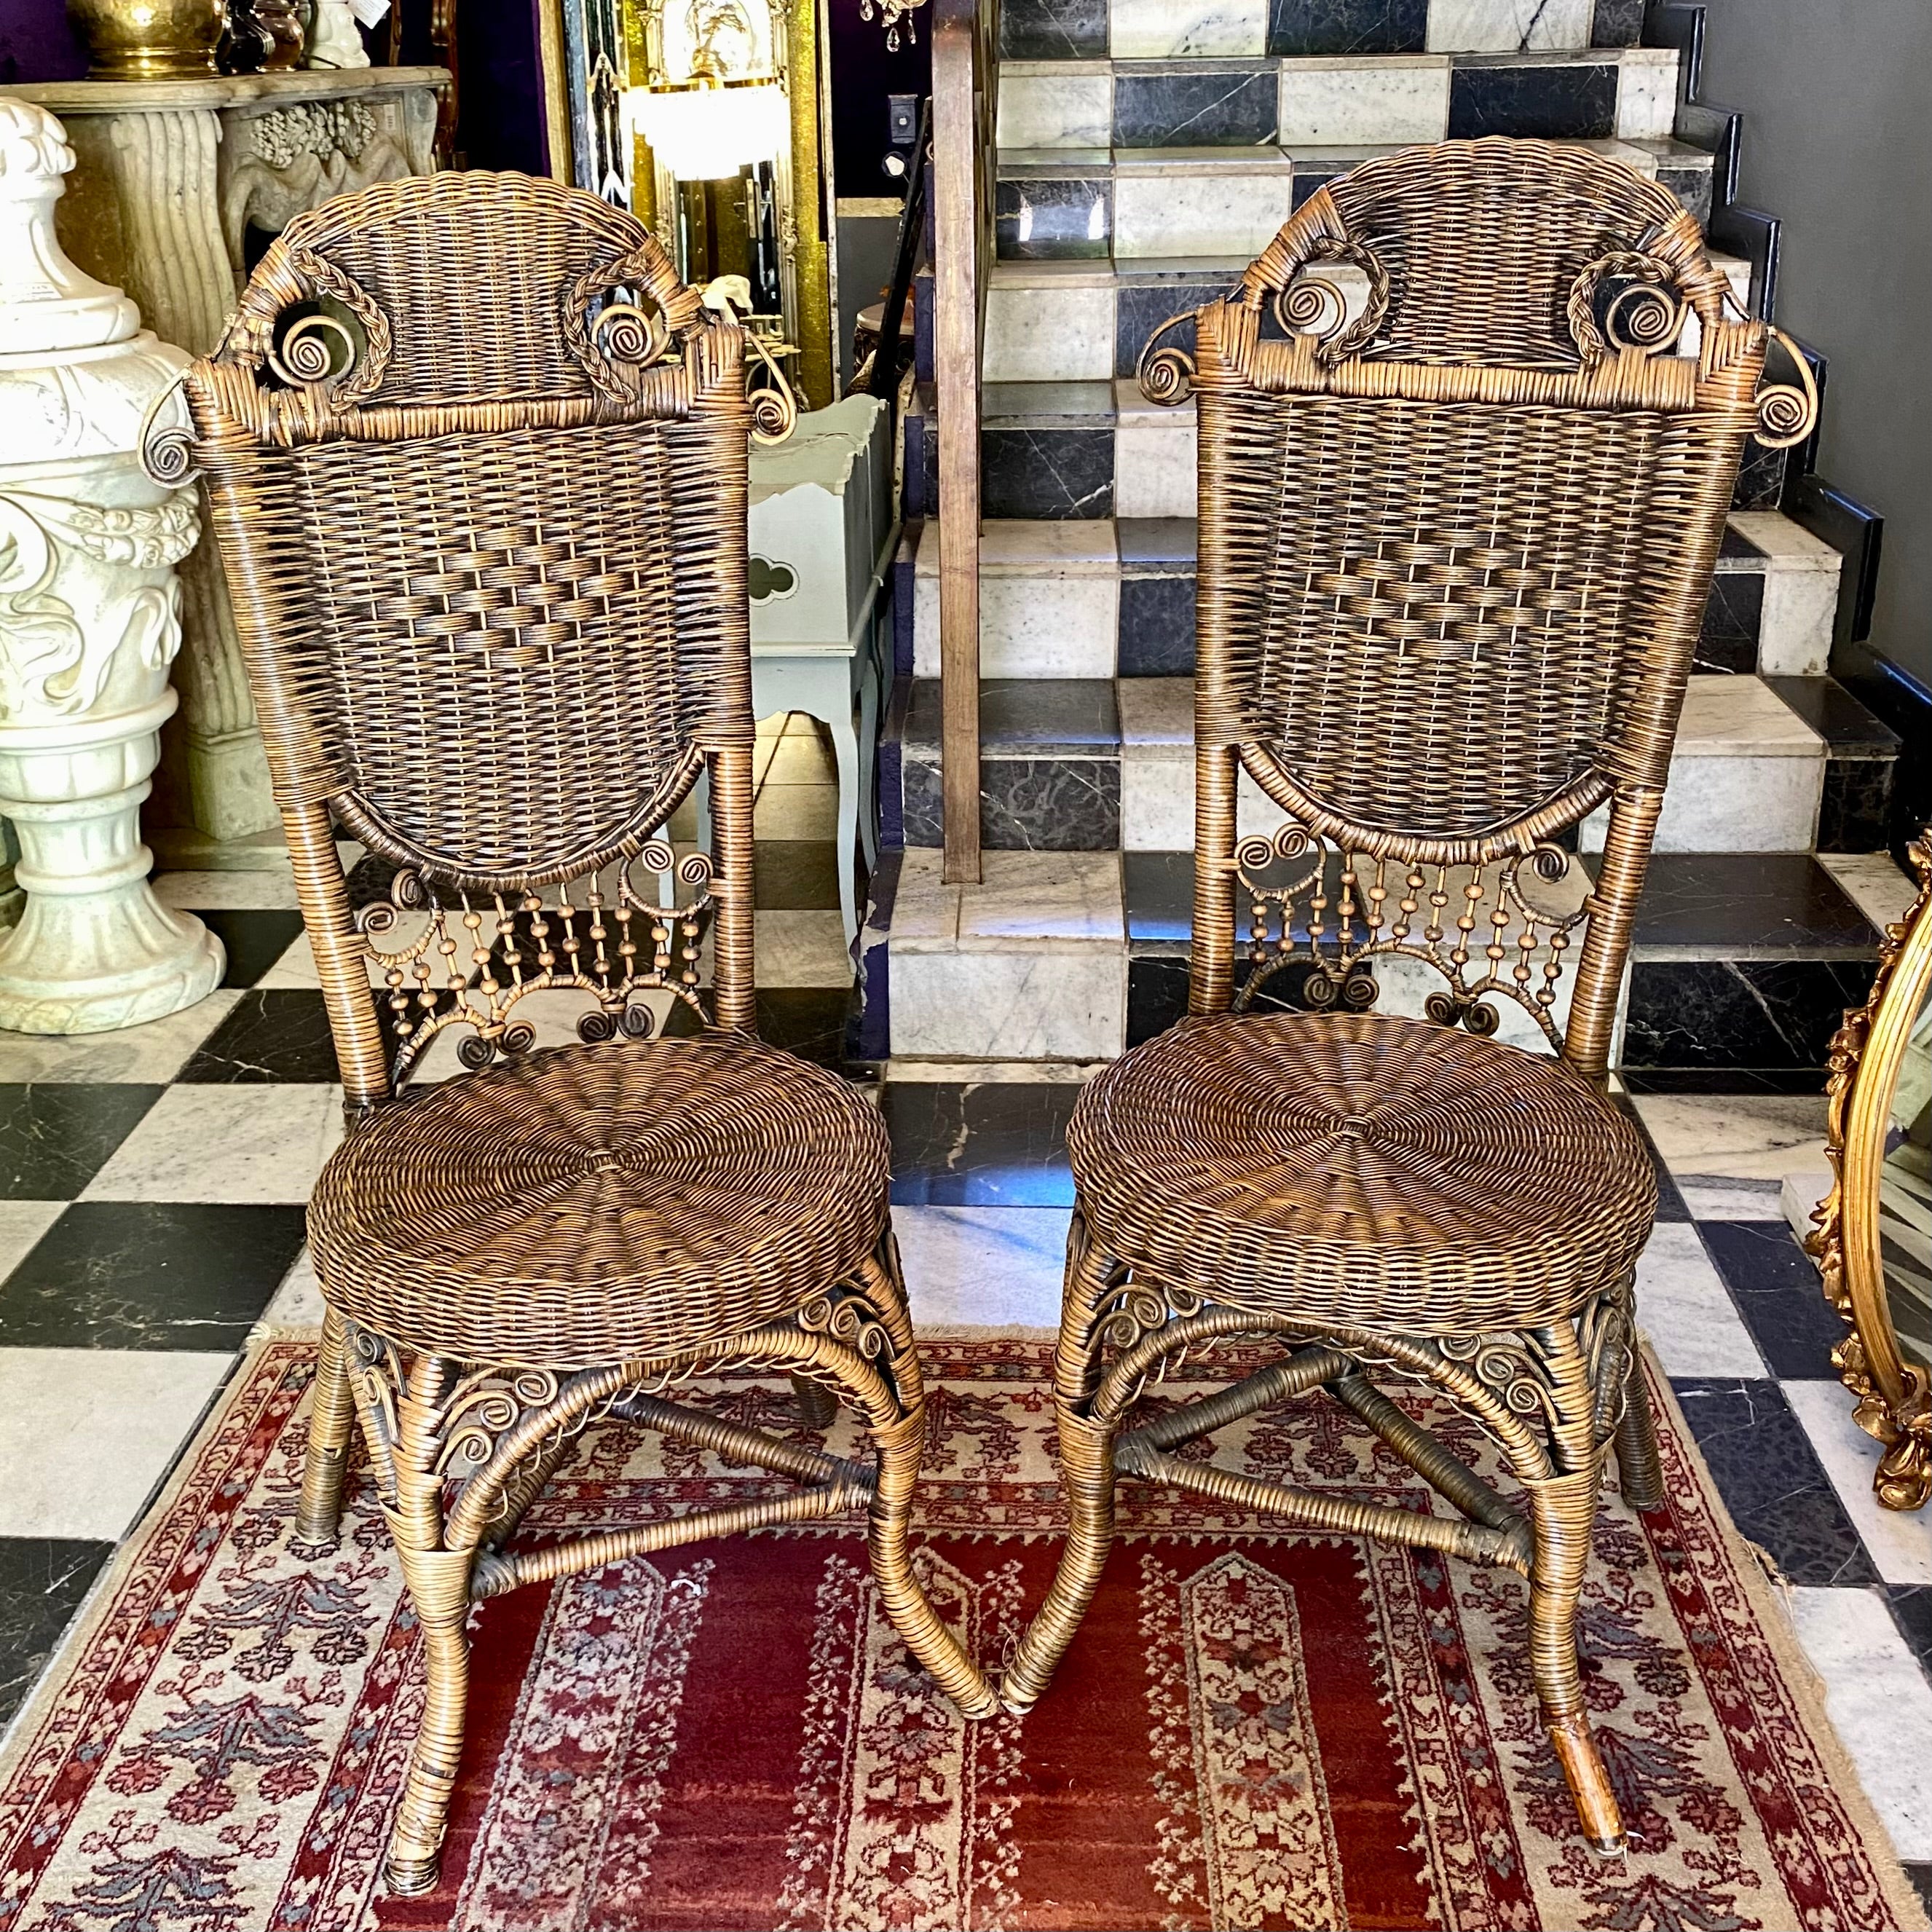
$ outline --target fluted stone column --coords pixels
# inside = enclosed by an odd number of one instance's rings
[[[137,453],[144,415],[188,359],[141,326],[134,304],[74,267],[56,241],[52,212],[74,157],[53,116],[25,102],[0,99],[0,808],[20,842],[14,878],[27,896],[19,922],[0,944],[0,1027],[46,1034],[98,1031],[157,1018],[206,997],[221,977],[223,948],[198,919],[162,907],[147,884],[152,856],[140,838],[140,812],[160,754],[160,729],[177,704],[168,676],[181,644],[178,564],[196,542],[200,526],[193,491],[154,483]]]

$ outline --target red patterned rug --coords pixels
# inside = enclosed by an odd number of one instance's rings
[[[1239,1529],[1211,1502],[1126,1486],[1121,1540],[1097,1601],[1050,1694],[1027,1718],[965,1725],[906,1663],[876,1604],[856,1533],[793,1532],[698,1546],[491,1601],[478,1616],[470,1739],[439,1894],[406,1903],[379,1896],[376,1878],[421,1690],[416,1640],[373,1497],[358,1484],[341,1550],[312,1567],[284,1550],[299,1483],[310,1347],[277,1340],[250,1356],[168,1493],[124,1553],[0,1760],[0,1932],[333,1932],[340,1928],[698,1932],[725,1928],[1603,1928],[1676,1932],[1922,1926],[1925,1922],[1816,1706],[1776,1604],[1721,1518],[1667,1401],[1660,1430],[1672,1502],[1639,1521],[1613,1502],[1601,1520],[1587,1605],[1588,1684],[1599,1735],[1640,1847],[1614,1863],[1585,1848],[1534,1712],[1520,1580],[1337,1536]],[[928,1588],[982,1654],[999,1656],[1046,1587],[1058,1522],[1045,1346],[1008,1340],[930,1345],[934,1421],[924,1496]],[[592,1433],[531,1521],[545,1532],[634,1522],[772,1486],[763,1475],[612,1424]],[[1318,1400],[1222,1433],[1228,1463],[1414,1505],[1416,1479],[1339,1412]],[[698,1400],[758,1426],[802,1433],[784,1386],[747,1378],[695,1385]],[[1494,1482],[1505,1482],[1476,1430],[1422,1394],[1405,1397]]]

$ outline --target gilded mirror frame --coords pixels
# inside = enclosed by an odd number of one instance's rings
[[[1804,1245],[1821,1267],[1826,1296],[1850,1329],[1833,1352],[1832,1362],[1856,1401],[1854,1420],[1884,1448],[1874,1481],[1878,1502],[1892,1510],[1918,1509],[1932,1496],[1932,1393],[1927,1370],[1904,1360],[1891,1316],[1880,1250],[1880,1190],[1895,1090],[1915,1022],[1932,984],[1932,827],[1907,850],[1918,884],[1915,901],[1903,920],[1887,928],[1870,994],[1864,1006],[1847,1012],[1828,1054],[1827,1154],[1834,1184],[1814,1213],[1815,1230]]]

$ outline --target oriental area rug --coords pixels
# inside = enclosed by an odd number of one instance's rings
[[[286,1548],[299,1484],[313,1344],[284,1338],[256,1348],[25,1712],[0,1766],[0,1932],[714,1932],[719,1928],[1597,1928],[1693,1932],[1919,1927],[1924,1921],[1828,1728],[1772,1593],[1721,1516],[1666,1392],[1659,1412],[1670,1502],[1639,1520],[1612,1499],[1601,1518],[1587,1598],[1586,1680],[1597,1729],[1637,1844],[1627,1859],[1605,1862],[1583,1846],[1534,1708],[1522,1580],[1403,1550],[1233,1520],[1210,1501],[1124,1484],[1121,1534],[1097,1600],[1049,1693],[1027,1718],[965,1724],[908,1663],[875,1600],[856,1526],[772,1533],[692,1546],[491,1600],[477,1613],[468,1746],[437,1894],[392,1900],[376,1878],[422,1693],[418,1641],[370,1488],[356,1482],[340,1549],[310,1564]],[[938,1339],[926,1348],[933,1397],[920,1563],[933,1600],[980,1656],[1000,1658],[1045,1591],[1058,1546],[1046,1342]],[[782,1486],[763,1474],[612,1423],[592,1430],[528,1523],[532,1535],[634,1523]],[[1341,1412],[1319,1398],[1222,1432],[1216,1449],[1228,1466],[1421,1508],[1416,1479]],[[772,1432],[806,1434],[785,1384],[748,1376],[692,1384],[690,1400]],[[1402,1398],[1492,1482],[1506,1483],[1477,1430],[1421,1392]],[[1244,1364],[1234,1350],[1181,1372],[1155,1400],[1203,1393]]]

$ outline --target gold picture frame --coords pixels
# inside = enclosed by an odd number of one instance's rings
[[[1855,1420],[1884,1448],[1874,1481],[1878,1502],[1892,1510],[1916,1510],[1932,1498],[1932,1376],[1903,1354],[1893,1319],[1880,1243],[1880,1188],[1898,1085],[1920,1012],[1932,987],[1932,827],[1907,850],[1918,884],[1914,902],[1903,920],[1887,927],[1870,994],[1864,1006],[1848,1012],[1832,1044],[1828,1056],[1827,1153],[1834,1185],[1814,1213],[1815,1229],[1805,1245],[1820,1266],[1826,1296],[1850,1330],[1833,1352],[1833,1364],[1856,1400]]]

